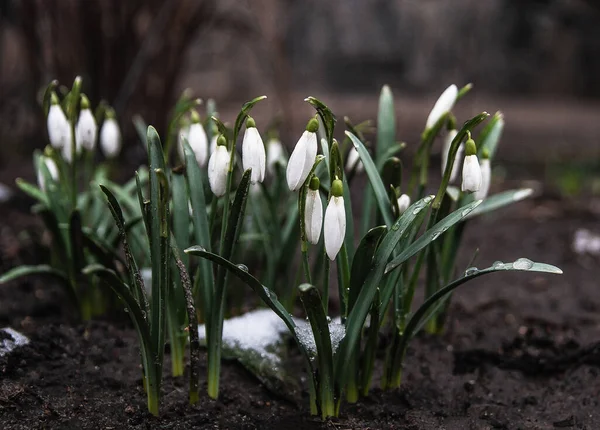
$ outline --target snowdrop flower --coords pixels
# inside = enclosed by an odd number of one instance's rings
[[[76,136],[76,145],[78,152],[82,147],[91,152],[95,148],[97,136],[97,127],[95,119],[90,109],[90,104],[88,98],[84,95],[81,96],[81,109],[75,132]]]
[[[476,153],[477,152],[475,142],[469,138],[465,144],[465,150],[466,156],[463,164],[462,177],[462,184],[461,188],[463,192],[476,192],[481,188],[482,182],[482,174]]]
[[[271,138],[267,144],[266,165],[267,171],[270,175],[274,175],[275,171],[275,167],[278,162],[284,167],[287,163],[285,152],[283,146],[279,139],[275,138]]]
[[[482,156],[482,160],[480,164],[481,174],[482,178],[481,185],[480,189],[474,193],[475,200],[482,200],[486,198],[488,194],[491,183],[491,168],[489,156],[489,151],[484,150]]]
[[[246,123],[246,128],[242,143],[242,164],[244,170],[252,169],[250,180],[252,184],[259,182],[263,182],[265,176],[266,162],[266,154],[264,144],[256,126],[254,119],[248,116]]]
[[[53,159],[48,157],[44,156],[43,161],[51,177],[55,181],[57,181],[59,176],[58,168],[56,164]],[[39,187],[42,191],[46,190],[45,178],[41,168],[37,172],[37,179]]]
[[[72,146],[73,142],[73,131],[69,123],[67,122],[66,134],[67,138],[65,140],[65,145],[61,148],[61,152],[63,159],[69,163],[71,163],[73,158],[73,150]],[[82,151],[76,140],[75,145],[75,153],[78,154]]]
[[[50,143],[55,149],[61,149],[69,143],[70,145],[70,125],[60,105],[57,95],[53,92],[51,95],[51,103],[47,118],[47,126]]]
[[[456,101],[458,94],[458,90],[456,85],[452,84],[442,93],[436,102],[429,115],[426,122],[426,130],[431,129],[439,120],[442,116],[451,111]]]
[[[398,216],[402,215],[410,205],[411,201],[410,197],[406,194],[402,194],[397,200],[397,203],[399,211]]]
[[[451,128],[448,132],[445,138],[441,156],[442,158],[441,168],[442,170],[442,176],[445,172],[446,166],[448,161],[448,157],[451,145],[453,141],[457,134],[457,130]],[[456,153],[454,161],[450,175],[450,182],[454,182],[457,178],[460,167],[460,163],[464,152],[464,145],[460,144]]]
[[[208,139],[205,131],[201,123],[199,114],[194,109],[191,114],[192,123],[189,127],[187,135],[187,139],[190,146],[194,153],[197,163],[202,167],[206,165],[208,157]]]
[[[306,196],[305,207],[305,230],[306,238],[310,243],[314,245],[318,243],[320,237],[323,220],[323,211],[321,199],[319,191],[320,181],[314,174],[310,181]]]
[[[108,158],[113,158],[119,154],[122,144],[120,130],[116,119],[114,110],[109,108],[106,113],[106,117],[103,123],[100,133],[100,146],[104,154]]]
[[[351,172],[356,164],[355,173],[359,173],[364,171],[364,166],[361,160],[358,152],[356,148],[352,147],[348,155],[346,165],[346,171]]]
[[[331,197],[325,213],[324,226],[324,240],[326,252],[330,260],[334,261],[339,252],[344,241],[346,229],[346,222],[345,209],[343,195],[343,186],[342,181],[336,178],[331,187]]]
[[[220,197],[224,195],[226,191],[228,170],[229,170],[230,154],[226,146],[226,140],[224,136],[220,135],[218,139],[217,146],[209,160],[208,167],[208,176],[210,187],[215,196]]]
[[[304,132],[297,143],[290,157],[286,172],[286,177],[289,189],[292,191],[299,189],[304,183],[307,178],[314,163],[317,153],[317,137],[316,133],[318,129],[318,124],[317,120],[313,118],[308,123]]]

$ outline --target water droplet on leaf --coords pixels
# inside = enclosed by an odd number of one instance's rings
[[[520,258],[513,263],[513,268],[517,270],[528,270],[532,268],[534,263],[530,260],[526,258]]]
[[[479,269],[476,267],[471,267],[465,270],[465,276],[471,276],[479,272]]]

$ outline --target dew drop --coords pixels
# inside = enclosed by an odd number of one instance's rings
[[[501,261],[495,261],[492,266],[495,269],[501,269],[505,268],[505,264]]]
[[[528,270],[532,268],[534,263],[530,260],[526,258],[520,258],[513,263],[513,268],[517,270]]]
[[[243,264],[239,264],[237,265],[236,265],[239,269],[245,272],[249,272],[247,271],[249,270],[247,266]]]
[[[465,270],[465,276],[470,276],[475,274],[480,271],[479,270],[477,267],[471,267]]]
[[[462,217],[466,217],[472,210],[473,209],[466,209],[462,211],[461,214]]]
[[[417,215],[422,209],[422,207],[418,207],[414,209],[412,213],[414,214],[412,215]]]

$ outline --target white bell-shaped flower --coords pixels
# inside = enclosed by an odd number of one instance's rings
[[[106,114],[106,118],[103,123],[100,133],[100,146],[106,158],[115,158],[120,152],[122,143],[120,130],[113,110],[109,109]]]
[[[275,175],[275,167],[278,163],[285,167],[287,163],[287,161],[284,148],[280,140],[276,138],[271,138],[267,144],[267,157],[266,161],[267,165],[267,172],[271,175]]]
[[[346,166],[346,171],[349,172],[354,168],[356,173],[364,172],[364,166],[361,160],[360,161],[360,156],[356,148],[352,147],[349,152],[347,159]]]
[[[66,162],[71,163],[73,159],[73,131],[68,122],[67,123],[66,134],[67,138],[65,139],[65,143],[61,150],[62,157]],[[81,147],[76,140],[75,143],[75,154],[79,154],[81,151]]]
[[[252,184],[259,182],[263,182],[265,176],[266,164],[266,153],[263,141],[256,127],[255,120],[249,116],[246,122],[246,128],[242,143],[242,164],[244,170],[252,169],[250,180]]]
[[[59,176],[58,168],[56,164],[53,159],[49,157],[43,156],[43,162],[47,169],[51,177],[55,181],[57,181]],[[45,192],[46,188],[45,178],[41,168],[37,172],[37,179],[39,188]]]
[[[410,205],[411,201],[410,197],[406,194],[402,194],[397,200],[397,202],[399,213],[398,215],[402,215]]]
[[[442,175],[444,174],[447,165],[448,157],[452,141],[453,141],[457,134],[457,130],[453,129],[448,131],[447,135],[445,136],[444,143],[441,155],[442,161],[441,165]],[[454,161],[450,175],[450,182],[453,182],[457,179],[460,168],[461,163],[464,152],[464,144],[460,144],[456,153]]]
[[[55,93],[52,93],[51,98],[51,104],[49,108],[47,119],[47,126],[50,143],[56,149],[60,149],[67,145],[67,140],[70,144],[70,125]]]
[[[426,130],[431,129],[438,121],[442,116],[451,111],[456,101],[458,94],[458,89],[456,85],[452,84],[442,93],[436,102],[429,115],[426,122]]]
[[[185,135],[191,148],[194,153],[198,165],[202,167],[206,165],[208,158],[208,139],[205,131],[200,121],[200,116],[194,109],[191,113],[191,118],[192,122],[187,129],[187,135]],[[181,144],[180,148],[183,149],[183,145]]]
[[[320,237],[323,221],[323,209],[319,189],[320,184],[319,180],[315,175],[311,180],[307,191],[305,205],[305,229],[306,239],[313,245],[318,243]]]
[[[75,132],[76,133],[77,149],[84,148],[89,151],[94,150],[97,138],[97,127],[94,115],[93,114],[90,109],[90,103],[86,96],[82,96],[81,103],[81,109]]]
[[[341,180],[335,179],[331,187],[331,196],[325,213],[324,224],[324,242],[326,252],[330,260],[334,261],[342,246],[344,241],[346,230],[346,218],[343,194],[343,185]]]
[[[465,150],[466,156],[463,164],[462,177],[462,183],[461,188],[463,192],[476,192],[481,188],[482,180],[482,174],[476,153],[476,147],[475,142],[469,138],[465,144]]]
[[[220,197],[225,194],[227,185],[227,178],[230,160],[230,154],[226,146],[226,141],[224,137],[220,136],[219,138],[220,142],[217,146],[215,150],[211,155],[208,165],[208,177],[210,186],[212,191],[215,196]]]
[[[484,150],[482,155],[482,159],[480,165],[482,179],[480,189],[474,193],[475,200],[482,200],[486,198],[489,192],[490,187],[491,183],[491,165],[489,157],[489,152]]]
[[[314,164],[317,153],[317,137],[316,133],[318,129],[318,124],[317,120],[313,118],[308,123],[306,129],[297,143],[291,155],[287,166],[286,175],[286,179],[290,190],[294,191],[300,188],[306,180]]]

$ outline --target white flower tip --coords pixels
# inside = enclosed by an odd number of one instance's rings
[[[434,105],[427,119],[426,124],[426,129],[432,128],[439,120],[442,116],[451,111],[456,101],[458,94],[458,89],[456,85],[452,84],[442,93]]]

